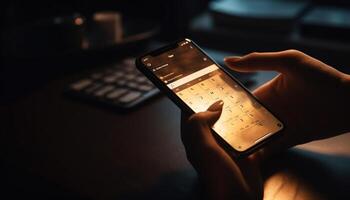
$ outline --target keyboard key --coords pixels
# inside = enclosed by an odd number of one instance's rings
[[[84,79],[82,80],[81,80],[71,85],[71,89],[78,91],[79,91],[85,88],[91,84],[92,84],[92,80],[88,79]]]
[[[132,58],[128,58],[123,60],[123,64],[130,66],[133,66],[131,67],[136,68],[134,67],[135,59]]]
[[[141,96],[143,94],[140,92],[134,91],[130,91],[130,92],[123,96],[119,98],[119,102],[124,103],[129,103],[135,100]]]
[[[138,88],[139,85],[137,83],[133,82],[128,82],[126,85],[131,88]]]
[[[135,78],[137,76],[134,74],[128,74],[124,77],[128,80],[131,80]]]
[[[114,99],[120,96],[128,91],[127,89],[123,88],[118,88],[114,90],[105,96],[109,99]]]
[[[113,75],[119,78],[120,77],[124,76],[125,74],[125,73],[121,71],[117,71],[113,73]]]
[[[135,70],[136,69],[132,66],[123,66],[123,68],[125,71],[131,73],[129,72],[134,72]]]
[[[134,71],[135,69],[134,63],[134,59],[126,59],[121,63],[125,66],[123,66],[125,70],[131,72],[129,71]]]
[[[106,83],[113,83],[117,81],[118,77],[119,76],[111,75],[109,76],[107,76],[102,80]]]
[[[136,88],[142,91],[149,91],[153,89],[155,87],[148,85],[138,85],[140,86]]]
[[[146,82],[148,79],[147,78],[143,76],[140,76],[135,79],[135,80],[140,83]]]
[[[148,79],[144,82],[147,84],[153,86],[153,83],[149,80]]]
[[[115,87],[111,85],[107,85],[107,86],[102,87],[96,91],[95,90],[94,95],[99,97],[103,96],[107,93],[114,89]]]
[[[126,80],[122,79],[120,81],[119,79],[116,83],[118,84],[116,85],[123,86],[128,82]]]
[[[85,90],[86,93],[92,93],[93,92],[102,86],[102,84],[100,83],[95,83],[97,82],[93,83],[92,82],[91,86],[90,86],[87,88]]]

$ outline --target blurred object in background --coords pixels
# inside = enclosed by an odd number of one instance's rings
[[[176,39],[186,34],[188,23],[192,17],[205,9],[209,0],[170,0],[166,1],[160,0],[143,1],[135,0],[111,0],[99,1],[95,0],[91,1],[76,0],[68,1],[58,1],[56,0],[47,2],[43,1],[30,1],[14,0],[12,1],[7,0],[2,1],[0,9],[2,18],[1,24],[4,29],[9,29],[15,27],[25,25],[42,19],[53,18],[51,17],[72,15],[74,13],[80,13],[81,15],[86,17],[87,21],[92,21],[93,17],[95,13],[108,11],[113,12],[117,12],[122,15],[122,21],[129,17],[143,19],[157,22],[161,27],[161,38]]]
[[[99,43],[119,43],[122,41],[123,35],[123,30],[122,17],[120,13],[111,11],[105,11],[103,12],[98,12],[94,13],[92,25],[95,32],[96,45],[99,45]]]
[[[308,5],[308,1],[296,0],[283,0],[285,1],[277,0],[220,0],[218,1],[214,1],[210,4],[209,8],[212,15],[215,26],[220,26],[233,29],[241,29],[254,31],[260,33],[288,33],[292,31],[298,19],[306,9]]]
[[[142,74],[135,68],[135,62],[133,58],[127,58],[119,62],[105,68],[96,70],[83,76],[78,80],[69,85],[68,90],[68,94],[71,96],[76,97],[101,106],[106,106],[117,111],[127,111],[143,103],[147,100],[159,93],[159,90]]]
[[[2,35],[3,45],[3,56],[7,57],[22,58],[28,58],[41,59],[44,57],[56,57],[63,56],[68,54],[77,56],[85,51],[103,50],[110,47],[127,49],[124,44],[131,43],[137,43],[141,41],[147,40],[156,35],[159,30],[159,26],[156,22],[146,19],[139,19],[134,17],[124,16],[117,12],[95,12],[92,18],[86,18],[78,13],[71,16],[58,16],[50,18],[46,18],[22,25],[12,27],[4,31]]]
[[[187,30],[190,19],[203,10],[206,6],[208,0],[194,0],[190,1],[182,0],[171,0],[167,1],[157,0],[148,1],[126,0],[87,1],[75,0],[69,2],[55,1],[46,2],[36,1],[27,2],[29,1],[13,0],[15,1],[4,1],[0,7],[2,19],[1,39],[3,42],[1,55],[6,57],[15,58],[30,58],[41,59],[42,56],[57,56],[57,54],[67,54],[74,55],[80,53],[78,50],[91,50],[107,48],[121,44],[127,43],[145,38],[146,34],[140,35],[134,35],[143,32],[150,33],[159,32],[157,39],[174,40],[187,34]],[[113,30],[115,31],[116,41],[111,40]],[[78,15],[81,19],[74,21],[75,13],[79,13]],[[89,57],[94,56],[90,54]]]
[[[1,34],[2,47],[1,56],[4,61],[0,71],[1,90],[16,95],[28,89],[32,85],[39,85],[47,81],[62,75],[92,67],[104,67],[106,63],[117,62],[126,57],[133,57],[149,49],[150,44],[159,43],[165,43],[183,37],[189,37],[204,47],[214,50],[224,51],[230,54],[234,53],[243,54],[255,51],[274,51],[291,48],[301,50],[334,66],[350,66],[350,62],[347,58],[350,51],[350,45],[345,37],[339,35],[341,28],[326,28],[330,33],[323,31],[310,31],[300,20],[309,11],[312,6],[322,6],[336,5],[345,10],[350,3],[344,0],[215,0],[153,0],[149,1],[127,0],[86,1],[74,0],[68,2],[58,1],[43,2],[39,1],[5,0],[1,5],[2,27]],[[317,19],[326,22],[321,16]]]
[[[85,22],[85,18],[79,14],[74,14],[69,16],[59,16],[45,19],[41,19],[33,22],[14,27],[5,31],[2,38],[4,51],[3,52],[3,56],[11,56],[21,58],[31,58],[33,57],[38,58],[81,50],[82,47]]]
[[[208,9],[192,19],[189,28],[190,37],[201,45],[206,47],[224,51],[232,51],[239,54],[246,54],[251,52],[276,51],[287,49],[298,49],[331,65],[336,67],[340,70],[346,72],[350,72],[350,61],[348,57],[350,50],[350,45],[347,32],[348,22],[347,17],[350,6],[350,2],[342,0],[237,0],[213,0],[208,4]],[[319,12],[315,17],[314,8],[324,8],[324,15]],[[313,19],[305,23],[305,16],[314,15]],[[338,19],[330,19],[334,17]]]
[[[120,46],[129,43],[135,43],[153,38],[155,36],[159,33],[160,24],[156,21],[145,18],[128,16],[118,12],[114,11],[99,11],[94,13],[90,19],[87,23],[87,27],[85,37],[83,48],[85,50],[102,49],[107,48],[111,46]],[[128,48],[123,50],[128,51]]]
[[[129,1],[124,0],[97,2],[76,1],[68,2],[55,1],[45,2],[31,2],[16,0],[2,2],[1,15],[3,17],[1,33],[1,56],[3,61],[0,71],[0,77],[1,91],[4,96],[0,101],[10,102],[14,99],[32,90],[57,77],[89,68],[103,66],[107,63],[115,62],[124,57],[135,56],[146,49],[151,38],[158,34],[161,22],[152,14],[142,15],[138,12],[144,9],[148,9],[150,5],[138,8],[133,8]],[[115,34],[115,38],[111,40],[111,36]]]
[[[346,41],[350,41],[350,8],[342,7],[326,6],[315,6],[302,18],[301,23],[301,33],[307,37],[311,37],[325,39],[329,40]]]

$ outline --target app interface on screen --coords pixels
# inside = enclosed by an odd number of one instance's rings
[[[213,129],[228,143],[234,148],[239,151],[243,151],[247,149],[267,137],[277,132],[282,128],[282,124],[268,110],[263,107],[238,84],[217,66],[214,62],[198,49],[189,41],[183,41],[178,44],[178,47],[156,56],[147,56],[142,58],[142,62],[161,80],[185,102],[193,111],[197,112],[206,111],[208,107],[218,100],[224,100],[223,111],[218,121],[214,124]]]

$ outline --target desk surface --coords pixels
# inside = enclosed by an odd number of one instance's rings
[[[68,197],[75,196],[88,199],[198,199],[200,192],[195,172],[186,159],[185,152],[180,139],[180,111],[170,100],[162,96],[154,99],[138,109],[127,114],[121,114],[68,98],[61,93],[68,82],[70,78],[60,80],[53,81],[46,86],[19,100],[10,107],[2,108],[2,120],[6,126],[1,128],[7,132],[3,137],[3,146],[7,147],[3,152],[5,164],[12,168],[19,168],[57,188]],[[287,153],[284,158],[275,161],[274,169],[267,179],[265,189],[266,199],[314,199],[340,197],[350,198],[346,191],[350,184],[350,135],[346,134],[335,138],[304,145]],[[258,74],[258,84],[267,79],[273,74]],[[33,190],[34,196],[40,194],[41,188],[29,187]],[[28,179],[24,184],[33,184]],[[57,194],[45,194],[56,196]]]

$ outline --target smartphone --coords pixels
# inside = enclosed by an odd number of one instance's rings
[[[237,80],[229,73],[212,59],[198,46],[191,39],[182,39],[173,43],[144,55],[136,59],[136,67],[143,73],[162,91],[176,104],[184,111],[194,113],[206,111],[208,107],[218,100],[223,100],[224,102],[222,114],[212,129],[218,141],[237,155],[251,154],[283,129],[283,123],[265,107]]]

